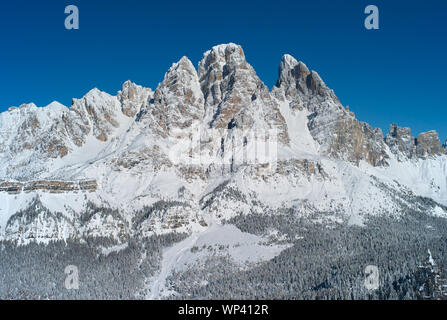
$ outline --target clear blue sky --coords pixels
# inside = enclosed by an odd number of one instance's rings
[[[172,63],[186,54],[196,65],[204,51],[219,43],[235,42],[243,46],[248,61],[253,65],[261,79],[271,88],[276,81],[278,65],[283,54],[288,52],[318,72],[345,105],[349,105],[359,119],[381,128],[387,133],[389,123],[412,127],[414,134],[436,128],[443,140],[447,138],[446,74],[447,70],[447,2],[443,0],[367,0],[339,0],[211,1],[93,1],[47,1],[0,1],[0,111],[30,101],[42,107],[54,100],[70,106],[72,97],[81,97],[94,86],[115,95],[125,80],[129,79],[139,84],[155,89]],[[364,8],[369,4],[376,4],[380,10],[380,30],[369,31],[364,28]],[[80,13],[80,30],[64,30],[64,7],[70,4],[78,5]]]

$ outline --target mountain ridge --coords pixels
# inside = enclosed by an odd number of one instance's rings
[[[11,220],[15,213],[26,210],[38,196],[42,206],[61,215],[51,216],[55,225],[83,225],[89,203],[119,211],[110,218],[99,214],[90,222],[95,225],[95,234],[118,234],[113,226],[124,225],[128,233],[161,234],[175,230],[190,232],[203,229],[205,217],[221,221],[239,214],[265,213],[287,208],[301,208],[303,216],[321,213],[321,219],[359,224],[370,215],[386,213],[399,215],[409,208],[424,208],[422,203],[411,204],[411,200],[426,196],[436,202],[425,207],[434,214],[444,215],[447,202],[447,155],[435,131],[424,132],[413,138],[410,130],[392,125],[386,137],[380,130],[358,120],[350,110],[342,105],[337,97],[316,72],[286,53],[281,60],[276,84],[270,91],[246,60],[242,47],[233,43],[216,46],[205,52],[196,69],[186,56],[173,64],[155,90],[126,81],[114,97],[95,88],[79,99],[74,99],[70,109],[55,102],[44,108],[29,104],[0,114],[0,159],[4,165],[0,169],[0,177],[6,191],[11,182],[42,181],[44,185],[51,185],[51,181],[95,181],[96,189],[84,194],[64,187],[61,193],[51,193],[48,188],[13,194],[0,191],[0,235],[10,239],[31,239],[28,233],[21,236],[18,232],[17,220]],[[40,236],[48,240],[54,235],[75,237],[74,231],[61,235],[50,228]],[[151,217],[134,219],[147,206],[156,206]],[[30,223],[40,224],[42,219],[32,218]],[[99,232],[101,223],[110,226]],[[157,203],[168,204],[161,209]]]

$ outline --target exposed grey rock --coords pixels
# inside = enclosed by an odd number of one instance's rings
[[[439,155],[446,153],[442,146],[437,132],[433,130],[428,132],[419,134],[416,140],[416,153],[418,157],[423,158],[431,157]]]
[[[277,129],[281,143],[287,145],[289,141],[289,134],[285,120],[279,108],[281,102],[288,102],[292,109],[308,111],[308,130],[318,144],[320,154],[358,164],[363,160],[375,166],[387,165],[390,149],[399,159],[424,158],[446,153],[446,144],[442,146],[436,132],[422,133],[417,140],[412,137],[409,129],[392,126],[385,140],[381,131],[357,120],[354,114],[342,106],[337,97],[316,72],[309,70],[305,64],[288,55],[284,55],[280,63],[278,80],[271,92],[259,78],[251,65],[246,61],[244,52],[239,45],[230,43],[216,46],[204,53],[197,72],[192,63],[185,56],[171,67],[155,92],[126,80],[115,98],[94,88],[81,99],[74,99],[70,108],[55,104],[47,108],[38,108],[31,104],[9,109],[3,117],[0,135],[0,153],[2,161],[7,164],[0,173],[6,177],[24,177],[36,179],[47,171],[47,162],[52,159],[63,158],[86,143],[90,136],[104,142],[114,141],[112,149],[131,144],[133,138],[147,130],[166,136],[189,127],[196,121],[200,127],[219,129]],[[232,136],[212,137],[226,150],[231,141]],[[115,132],[130,132],[124,143]],[[142,119],[147,121],[146,125],[137,125]],[[123,115],[136,120],[126,119]]]
[[[166,74],[164,79],[157,88],[154,94],[153,102],[148,108],[148,112],[153,119],[153,125],[155,130],[162,135],[168,135],[174,128],[183,129],[191,126],[192,122],[202,120],[204,112],[204,98],[200,86],[197,72],[189,59],[183,56],[177,63],[174,63]]]
[[[52,181],[41,180],[37,181],[29,181],[25,182],[11,181],[0,181],[0,192],[6,192],[12,194],[19,194],[23,192],[29,192],[39,190],[52,193],[60,193],[78,191],[87,191],[94,192],[97,188],[97,184],[96,180],[67,181]]]
[[[289,55],[284,55],[279,68],[279,78],[271,93],[280,100],[289,102],[291,108],[300,110],[307,109],[310,114],[308,124],[311,135],[321,145],[321,153],[337,159],[347,160],[356,164],[363,160],[374,166],[387,165],[388,154],[381,130],[372,128],[368,124],[360,122],[355,118],[354,114],[343,107],[333,91],[329,89],[318,74],[314,71],[309,71],[305,64],[298,61]]]
[[[312,107],[312,104],[329,100],[333,101],[339,104],[339,102],[333,91],[329,89],[318,74],[317,72],[309,70],[303,62],[297,60],[290,55],[286,54],[282,58],[279,69],[279,77],[275,86],[272,92],[278,99],[282,100],[287,99],[290,103],[291,107],[300,109]],[[276,90],[280,88],[283,90]]]
[[[399,127],[395,124],[390,125],[390,131],[385,140],[392,152],[396,155],[399,160],[403,160],[415,158],[420,158],[424,159],[428,157],[439,156],[437,155],[445,154],[446,152],[442,145],[438,135],[436,131],[431,131],[419,134],[417,138],[412,137],[410,128],[403,128]]]
[[[251,65],[247,63],[243,50],[239,45],[230,43],[217,46],[206,52],[199,64],[199,75],[201,87],[205,98],[206,120],[211,128],[231,128],[236,127],[242,129],[255,128],[268,130],[274,128],[278,130],[279,140],[286,145],[289,141],[287,129],[284,119],[280,112],[278,103],[272,98],[268,89],[259,78]]]
[[[389,132],[385,140],[388,145],[393,153],[397,156],[399,160],[409,159],[413,157],[416,151],[416,139],[412,136],[410,128],[405,128],[399,127],[395,124],[390,125],[390,126]]]
[[[68,134],[69,134],[76,145],[81,147],[85,142],[86,136],[91,131],[96,138],[101,141],[107,141],[109,136],[115,129],[119,127],[119,123],[117,119],[118,115],[121,111],[121,106],[117,98],[110,95],[95,88],[90,91],[81,99],[73,99],[73,104],[64,116],[64,120],[66,124]]]
[[[127,116],[133,118],[140,111],[142,107],[147,106],[148,100],[152,98],[153,94],[152,90],[149,88],[145,88],[134,83],[130,81],[126,81],[123,85],[121,90],[119,91],[117,95],[122,105],[122,112]]]

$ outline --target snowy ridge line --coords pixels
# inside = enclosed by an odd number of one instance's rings
[[[94,88],[68,108],[56,103],[41,109],[31,104],[20,109],[0,114],[0,131],[9,131],[11,135],[0,136],[0,226],[6,226],[9,218],[19,211],[25,212],[36,193],[50,212],[60,212],[82,226],[88,203],[118,211],[104,217],[98,213],[91,222],[96,235],[118,230],[122,220],[132,229],[135,212],[145,218],[135,226],[142,235],[162,234],[179,229],[186,232],[201,228],[200,222],[206,215],[221,221],[240,214],[263,213],[289,209],[302,215],[318,215],[318,221],[345,221],[359,225],[369,215],[385,213],[400,215],[409,210],[424,210],[440,216],[446,216],[444,209],[426,201],[420,205],[412,205],[413,195],[426,197],[447,206],[447,156],[436,133],[430,132],[418,140],[420,153],[415,152],[409,131],[404,128],[393,127],[392,134],[385,138],[382,132],[356,119],[354,114],[343,106],[318,75],[287,54],[281,63],[279,82],[270,90],[264,85],[251,65],[246,61],[242,48],[234,44],[215,46],[206,54],[197,68],[185,57],[173,65],[155,91],[127,81],[115,97]],[[65,222],[58,218],[48,230],[56,230]],[[17,223],[17,228],[32,224],[25,219]],[[277,132],[266,141],[265,133],[257,137],[257,133]],[[378,185],[370,176],[377,177],[384,184]],[[31,221],[35,213],[28,209]],[[105,229],[104,220],[111,225]]]

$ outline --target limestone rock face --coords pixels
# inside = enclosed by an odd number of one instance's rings
[[[107,142],[118,133],[121,126],[127,126],[132,122],[128,117],[135,113],[145,101],[151,90],[126,82],[119,94],[120,99],[94,88],[81,99],[73,99],[72,107],[68,108],[55,101],[44,107],[38,107],[33,104],[24,104],[17,108],[11,108],[0,115],[0,160],[7,165],[0,168],[0,176],[21,179],[35,179],[41,174],[45,175],[49,171],[50,161],[60,158],[64,158],[76,149],[83,147],[91,136],[98,141]]]
[[[166,135],[171,133],[176,129],[180,130],[190,127],[194,121],[198,121],[202,120],[204,113],[204,98],[200,86],[197,72],[189,59],[183,56],[179,62],[173,64],[166,74],[164,79],[157,88],[154,94],[153,102],[148,108],[148,112],[154,121],[154,125],[159,134]]]
[[[85,143],[86,135],[91,131],[97,139],[104,142],[108,140],[109,135],[117,128],[119,127],[118,116],[121,111],[121,106],[117,98],[110,95],[97,89],[93,89],[85,96],[81,99],[75,99],[65,118],[67,127],[70,128],[68,131],[76,145],[80,146]]]
[[[445,151],[442,146],[437,132],[433,130],[428,132],[419,134],[416,140],[416,155],[421,158],[425,158],[445,154]]]
[[[11,132],[14,137],[14,142],[10,147],[10,151],[14,154],[30,151],[44,153],[51,158],[63,157],[68,153],[67,143],[64,138],[65,132],[63,124],[59,116],[67,108],[56,102],[53,103],[44,108],[38,108],[33,104],[25,104],[14,110],[9,111],[12,117],[19,116],[18,120],[20,124],[17,131]]]
[[[281,101],[287,101],[292,109],[305,110],[309,113],[308,122],[308,127],[312,136],[321,146],[320,152],[331,157],[352,162],[356,164],[363,160],[374,166],[380,166],[387,165],[388,154],[381,130],[372,128],[366,123],[361,122],[356,119],[353,113],[345,109],[338,100],[333,91],[329,89],[318,74],[314,71],[309,71],[305,64],[298,61],[290,55],[284,55],[279,68],[279,78],[271,93]]]
[[[52,193],[58,193],[84,191],[94,192],[97,188],[97,184],[96,180],[67,181],[53,181],[39,180],[37,181],[18,182],[16,181],[0,181],[0,192],[6,192],[12,194],[19,194],[23,192],[28,192],[35,191],[39,190]]]
[[[145,88],[134,83],[130,81],[126,81],[123,85],[121,90],[118,92],[117,97],[121,103],[122,113],[131,118],[135,117],[138,112],[144,107],[148,105],[148,100],[152,98],[153,94],[152,90],[149,88]]]
[[[205,119],[210,128],[229,129],[236,127],[240,129],[254,128],[261,129],[277,129],[280,142],[287,144],[289,140],[287,129],[284,119],[280,112],[278,103],[272,98],[268,89],[259,78],[253,68],[246,60],[242,48],[238,45],[231,43],[217,46],[204,53],[203,59],[199,62],[199,75],[201,88],[205,99]]]
[[[277,82],[271,92],[257,75],[240,46],[231,43],[215,46],[204,54],[197,70],[186,56],[173,64],[155,91],[126,81],[115,97],[94,89],[79,99],[74,99],[70,109],[55,102],[41,109],[30,103],[0,114],[0,239],[61,239],[65,237],[110,237],[128,243],[128,236],[153,236],[178,230],[179,234],[200,231],[210,220],[227,221],[237,215],[287,213],[333,223],[358,222],[370,214],[400,214],[412,209],[443,215],[447,204],[447,157],[436,132],[422,133],[416,140],[409,129],[392,125],[386,139],[380,130],[358,120],[339,100],[318,74],[288,54],[282,58]],[[270,129],[276,129],[279,140],[271,139]],[[390,168],[373,168],[365,163],[375,166],[391,164]]]
[[[386,142],[390,148],[391,151],[397,156],[399,160],[407,159],[411,159],[415,154],[416,148],[415,138],[412,136],[410,128],[405,128],[399,127],[395,124],[391,124],[388,135],[386,137]]]
[[[0,176],[5,177],[9,177],[22,178],[28,175],[34,175],[41,170],[40,167],[45,165],[48,161],[58,158],[63,158],[68,154],[71,143],[66,130],[62,116],[68,109],[59,103],[54,102],[47,106],[40,108],[33,104],[24,104],[17,108],[12,108],[4,113],[0,114],[0,160],[3,165],[0,168]]]
[[[221,120],[213,119],[216,126],[220,121],[224,121],[224,115],[232,111],[235,113],[242,107],[244,102],[249,102],[249,100],[256,89],[258,82],[254,69],[246,62],[244,52],[240,46],[233,44],[215,46],[204,54],[203,58],[199,64],[199,74],[201,87],[204,94],[206,106]],[[222,101],[224,103],[218,111],[217,108]],[[219,111],[219,115],[215,113]]]
[[[447,153],[443,147],[436,131],[431,131],[419,134],[417,138],[412,137],[410,128],[403,128],[399,127],[395,124],[390,125],[390,131],[386,138],[386,142],[390,148],[391,151],[397,156],[398,160],[403,160],[419,158],[424,159],[430,157],[438,156]]]
[[[377,128],[373,128],[368,124],[364,122],[360,122],[352,115],[345,113],[338,118],[331,128],[335,131],[335,136],[331,141],[331,143],[328,148],[328,155],[358,164],[362,160],[374,166],[386,166],[389,158],[381,129]],[[314,132],[319,132],[319,135],[316,135],[320,141],[324,139],[324,135],[319,127],[318,131],[314,130]]]
[[[339,103],[338,99],[335,95],[333,91],[328,88],[317,73],[314,71],[310,71],[304,63],[295,59],[295,58],[287,54],[282,57],[279,69],[279,77],[275,86],[272,91],[275,96],[281,100],[288,100],[292,108],[301,109],[305,107],[311,107],[319,102],[323,102],[330,100],[336,103]]]
[[[155,91],[126,81],[115,97],[94,88],[81,99],[74,99],[71,107],[67,108],[55,102],[44,108],[39,108],[32,104],[13,107],[0,115],[0,161],[7,164],[0,168],[0,177],[15,178],[44,179],[52,160],[63,159],[86,146],[91,152],[91,145],[99,146],[100,151],[107,148],[107,154],[128,146],[145,149],[144,139],[147,132],[160,136],[185,138],[191,129],[201,131],[200,146],[210,150],[206,156],[224,155],[234,148],[250,147],[247,130],[276,130],[282,146],[292,146],[290,137],[297,140],[305,133],[305,138],[312,143],[312,153],[358,164],[363,160],[374,166],[387,166],[391,151],[400,160],[431,157],[447,153],[436,132],[423,133],[416,139],[412,137],[410,129],[392,125],[385,140],[380,130],[358,120],[352,112],[343,107],[333,91],[329,89],[317,72],[311,70],[303,63],[288,55],[284,55],[280,63],[278,80],[271,92],[259,78],[253,68],[246,60],[244,52],[239,45],[231,43],[216,46],[205,52],[197,70],[186,56],[173,64]],[[284,112],[289,110],[300,115],[294,118]],[[189,149],[181,151],[193,154],[193,146]],[[139,154],[139,150],[130,150],[129,154]],[[240,132],[243,137],[237,141],[236,135]],[[300,119],[299,126],[292,119]],[[306,130],[299,130],[302,122]],[[134,144],[138,136],[142,140]]]

